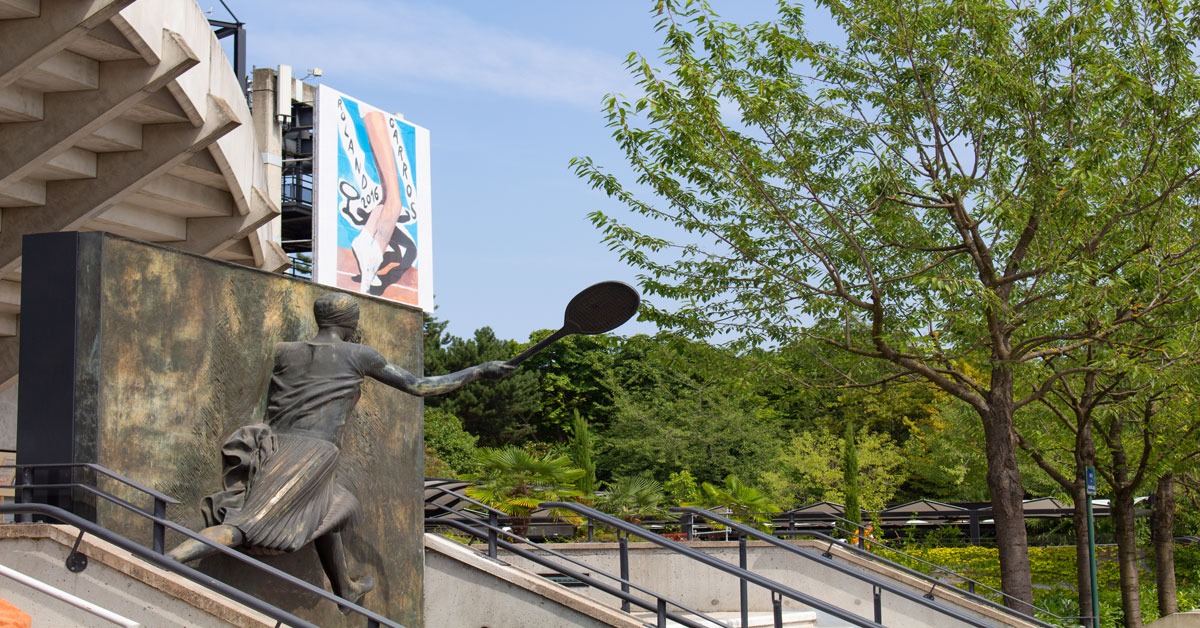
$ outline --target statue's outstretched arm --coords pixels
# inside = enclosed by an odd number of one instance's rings
[[[391,363],[380,356],[379,363],[367,372],[368,375],[388,385],[413,395],[423,397],[451,392],[467,384],[482,379],[498,380],[509,376],[517,368],[502,361],[494,361],[470,367],[450,374],[422,377],[417,377],[406,370]]]

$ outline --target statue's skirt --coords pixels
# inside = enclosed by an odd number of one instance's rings
[[[265,424],[243,427],[233,434],[223,447],[226,491],[212,495],[206,501],[206,519],[238,527],[245,536],[244,546],[270,552],[292,552],[327,532],[338,530],[358,511],[358,503],[352,494],[335,481],[339,450],[332,442],[300,432],[272,432]]]

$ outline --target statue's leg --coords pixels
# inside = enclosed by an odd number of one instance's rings
[[[348,568],[340,532],[330,532],[314,540],[314,544],[324,570],[330,582],[333,593],[358,605],[363,597],[375,587],[374,577],[369,575],[357,580],[353,580],[349,577]],[[347,608],[341,607],[342,612],[349,612]]]
[[[235,526],[222,524],[200,530],[197,534],[214,543],[228,547],[236,547],[242,544],[245,537],[241,530]],[[181,543],[169,552],[168,556],[180,562],[187,562],[208,556],[217,552],[215,548],[198,540],[189,538]]]

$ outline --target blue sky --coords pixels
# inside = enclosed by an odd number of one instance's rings
[[[654,30],[653,0],[491,2],[472,0],[450,2],[365,0],[225,0],[231,10],[247,26],[249,66],[291,65],[296,77],[317,66],[324,72],[318,82],[431,129],[435,315],[450,322],[449,332],[465,338],[487,325],[501,338],[525,341],[534,330],[558,328],[566,302],[579,290],[597,281],[613,279],[635,284],[635,272],[606,249],[586,215],[596,209],[620,213],[621,208],[572,174],[567,161],[574,156],[588,156],[619,172],[625,163],[606,129],[600,103],[611,92],[634,94],[633,82],[623,65],[631,50],[653,57],[662,40]],[[713,1],[720,15],[738,21],[769,19],[775,12],[772,0]],[[616,333],[654,332],[649,324],[630,322]],[[218,2],[210,16],[229,19]]]

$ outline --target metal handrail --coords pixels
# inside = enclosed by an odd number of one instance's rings
[[[0,565],[0,576],[22,585],[49,597],[101,619],[124,628],[142,628],[140,623],[106,608],[100,606],[7,566]]]
[[[438,486],[426,486],[424,490],[433,490],[456,498],[480,509],[487,515],[496,517],[498,519],[512,519],[514,517],[508,513],[504,512],[466,495],[444,487]],[[538,522],[559,521],[562,519],[552,516],[550,517],[538,518],[530,517],[526,519],[531,523],[531,527]],[[435,505],[444,510],[451,512],[457,512],[443,504],[431,504],[426,500],[426,506]],[[470,513],[470,509],[463,508],[463,512]]]
[[[559,508],[572,511],[600,522],[607,526],[635,535],[659,546],[768,590],[775,594],[787,597],[813,608],[858,626],[875,627],[882,627],[882,624],[844,610],[781,583],[745,569],[732,565],[682,544],[648,532],[636,525],[583,505],[569,502],[543,502],[540,506],[544,508]]]
[[[852,544],[842,543],[836,538],[816,531],[793,528],[788,531],[789,536],[805,536],[837,545],[854,554],[931,583],[934,587],[947,585],[935,577],[865,550]],[[780,542],[776,537],[722,518],[706,510],[687,508],[671,508],[676,512],[686,512],[703,516],[723,525],[727,522],[737,524],[729,527],[736,530],[740,528],[754,530],[752,536],[766,540],[791,552],[812,558],[809,554],[800,552],[792,545]],[[1014,615],[1035,625],[1052,628],[1053,624],[1047,623],[969,590],[965,591],[957,587],[951,587],[955,594],[960,595],[1001,612]],[[870,543],[941,571],[1006,598],[1012,597],[1004,593],[943,566],[925,560],[889,546],[873,539]],[[506,517],[510,515],[460,493],[441,487],[426,487],[456,497],[493,515]],[[830,513],[822,518],[853,524],[861,533],[863,525]],[[1056,619],[1065,621],[1073,618],[1060,616],[1048,610],[1034,606],[1035,611]],[[451,512],[456,512],[447,506],[435,503],[438,508]],[[861,579],[859,572],[849,572],[853,577]],[[527,544],[539,547],[535,542],[524,539]],[[933,593],[933,588],[926,595],[925,599],[930,599]],[[841,570],[840,566],[831,563],[831,567]],[[643,530],[636,535],[645,538]],[[834,525],[834,529],[842,529],[841,526]],[[488,554],[495,557],[494,550]],[[514,538],[523,538],[509,533]]]
[[[938,585],[945,585],[942,581],[936,577],[889,559],[867,550],[863,546],[867,543],[898,555],[963,581],[970,587],[966,590],[955,587],[957,593],[1007,613],[1014,613],[1044,626],[1053,626],[1007,606],[975,591],[976,588],[981,588],[1006,600],[1016,600],[1012,596],[944,566],[931,562],[879,541],[865,539],[863,525],[834,514],[824,514],[821,519],[835,522],[832,527],[836,530],[847,532],[852,531],[844,527],[835,524],[841,522],[854,526],[863,542],[859,544],[849,543],[839,544],[842,548],[861,557],[884,564],[890,568],[901,570],[907,574]],[[806,536],[823,541],[834,542],[839,540],[820,532],[793,527],[787,532],[787,536]],[[1036,612],[1064,622],[1081,618],[1061,616],[1046,609],[1029,604]],[[779,531],[772,534],[779,535]]]
[[[684,508],[672,508],[673,511],[684,512],[703,517],[737,531],[741,534],[765,542],[794,554],[820,563],[843,574],[864,582],[902,598],[980,628],[986,628],[989,624],[936,603],[927,597],[910,592],[885,580],[881,580],[834,562],[824,554],[816,555],[806,552],[774,536],[762,532],[752,527],[700,508]],[[1037,625],[1053,628],[1052,626],[1020,612],[1000,606],[993,606],[1021,619]],[[846,545],[831,537],[821,535],[831,542],[842,546]]]
[[[403,626],[355,603],[342,598],[236,550],[216,543],[179,524],[165,518],[165,500],[155,499],[155,514],[150,514],[117,497],[90,486],[76,483],[43,485],[23,483],[16,485],[18,500],[35,490],[82,488],[129,510],[138,516],[153,522],[155,538],[152,550],[68,511],[51,505],[20,502],[13,504],[0,504],[0,513],[11,513],[15,515],[43,514],[68,523],[141,556],[153,556],[150,562],[191,579],[206,587],[225,595],[280,621],[278,614],[290,614],[164,556],[162,542],[163,532],[168,528],[186,537],[197,541],[260,572],[292,585],[308,593],[337,604],[341,608],[366,618],[368,628],[383,626],[399,628]],[[118,474],[93,463],[66,463],[41,465],[5,465],[19,469],[85,467],[99,472],[152,496],[159,495],[175,503],[179,502],[124,478]],[[262,610],[256,605],[244,603],[243,597],[255,600],[269,610]],[[312,625],[297,618],[299,625],[287,620],[287,624],[299,627]],[[38,508],[50,508],[55,512],[43,512]],[[189,576],[188,572],[199,574],[199,579]],[[87,526],[76,525],[76,521],[85,522]],[[131,550],[126,545],[137,547],[140,551]],[[54,513],[69,515],[69,520]],[[23,479],[29,478],[27,474],[18,474]],[[157,513],[162,503],[162,515]],[[101,530],[106,534],[99,534],[94,531]],[[234,591],[236,596],[227,592]]]
[[[146,548],[97,524],[56,506],[44,504],[11,504],[0,504],[0,513],[19,514],[39,514],[73,526],[81,532],[90,534],[133,554],[158,567],[172,572],[219,593],[247,607],[294,628],[318,628],[315,625],[198,571]]]
[[[497,525],[500,518],[509,516],[506,513],[472,498],[460,493],[440,487],[427,487],[468,502],[483,509],[489,518],[489,531],[487,537],[488,547],[487,552],[489,557],[496,558],[497,554],[496,550],[497,532],[501,528]],[[439,507],[446,508],[445,506],[438,504]]]
[[[966,582],[972,588],[968,591],[975,595],[974,588],[982,588],[1004,599],[1008,599],[1012,597],[1002,591],[941,565],[936,564],[874,539],[866,539],[863,533],[865,529],[864,525],[834,514],[822,515],[822,519],[834,522],[833,529],[845,532],[852,532],[846,527],[837,525],[838,521],[855,527],[860,540],[858,544],[851,545],[864,551],[860,554],[877,557],[877,555],[865,551],[865,544],[869,543],[895,553],[905,558],[937,570]],[[790,536],[806,535],[821,538],[831,538],[822,533],[793,527],[786,533]],[[908,568],[878,556],[882,561],[890,562],[927,579],[937,580],[932,575]],[[1061,619],[1067,619],[1055,615],[1045,610],[1049,614]],[[978,596],[983,600],[987,600],[985,596]],[[988,599],[993,605],[997,603]],[[795,523],[792,519],[788,523]]]
[[[517,535],[507,534],[516,539],[520,539],[520,543],[514,544],[502,539],[494,539],[496,544],[507,551],[584,583],[605,593],[650,611],[656,612],[658,616],[658,628],[665,628],[667,620],[691,628],[708,628],[713,625],[721,625],[716,619],[626,580],[584,564],[575,559],[550,550]],[[656,603],[652,604],[647,600],[631,595],[622,589],[592,577],[587,574],[556,563],[534,552],[522,548],[520,544],[526,544],[588,569],[605,577],[629,586],[648,596],[655,598]],[[484,533],[462,520],[433,518],[438,525],[446,525],[475,536],[483,538]],[[710,622],[709,624],[702,624],[694,621],[685,616],[666,610],[668,604]]]
[[[97,472],[148,495],[167,504],[176,505],[181,502],[171,497],[128,478],[121,474],[94,463],[39,463],[34,464],[0,465],[0,468],[27,469],[29,470],[59,468],[83,468]]]
[[[42,464],[0,465],[0,468],[13,468],[19,477],[19,482],[13,486],[22,489],[22,493],[18,496],[18,501],[27,502],[32,501],[30,490],[55,490],[79,488],[145,517],[165,518],[167,505],[180,504],[178,500],[140,484],[120,474],[95,463],[40,463]],[[73,473],[76,468],[87,469],[107,477],[147,495],[153,499],[153,514],[147,513],[128,502],[91,486],[77,482],[33,485],[31,476],[33,471],[49,469],[70,469]],[[155,551],[161,553],[165,551],[165,529],[157,523],[152,527],[152,543]]]
[[[717,626],[718,621],[701,612],[621,577],[582,562],[575,558],[502,528],[498,524],[496,515],[507,515],[505,513],[471,498],[441,487],[431,487],[483,508],[490,515],[487,523],[475,518],[469,518],[475,525],[487,529],[486,534],[472,528],[471,534],[488,542],[488,555],[494,559],[497,555],[495,549],[501,540],[498,535],[502,534],[531,547],[577,566],[586,568],[626,587],[632,588],[646,595],[668,603],[681,610],[711,621]],[[460,530],[465,526],[471,527],[463,521],[436,517],[426,517],[426,525],[449,525]],[[462,512],[443,504],[433,504],[449,514],[462,514]],[[635,599],[630,598],[623,587],[620,593],[611,593],[624,601],[631,602]],[[530,559],[544,566],[553,569],[558,569],[559,565],[552,562]],[[559,571],[564,575],[575,576]],[[506,546],[512,546],[506,542]]]

